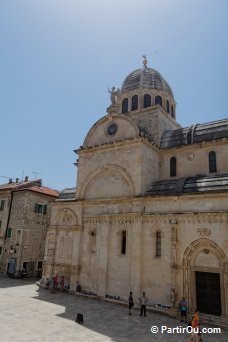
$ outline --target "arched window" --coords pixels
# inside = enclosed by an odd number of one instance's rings
[[[170,160],[170,177],[175,177],[176,175],[176,158],[174,157],[173,156]]]
[[[149,94],[145,94],[144,97],[144,108],[151,106],[151,96]]]
[[[168,99],[166,105],[167,109],[167,113],[171,112],[170,111],[170,107]]]
[[[133,111],[138,109],[138,96],[136,95],[135,94],[132,98],[132,106],[131,110]]]
[[[171,115],[174,119],[174,108],[172,104],[171,109]]]
[[[122,231],[122,235],[121,250],[121,254],[126,254],[126,231],[124,231],[126,230]]]
[[[216,161],[216,153],[214,151],[210,151],[209,154],[209,172],[212,173],[217,172]]]
[[[158,231],[156,233],[156,257],[161,257],[161,233],[162,232]]]
[[[122,102],[122,113],[127,113],[128,111],[128,100],[126,97]]]
[[[162,97],[160,96],[156,96],[155,99],[155,105],[157,105],[157,104],[161,106],[162,106]]]

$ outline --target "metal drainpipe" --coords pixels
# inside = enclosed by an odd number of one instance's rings
[[[5,235],[4,239],[6,240],[7,235],[7,231],[9,227],[10,216],[12,207],[13,197],[14,192],[12,190],[11,195],[10,201],[10,205],[7,221]]]

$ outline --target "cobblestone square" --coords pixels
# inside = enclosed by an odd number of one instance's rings
[[[120,342],[131,341],[188,341],[190,337],[186,334],[152,334],[150,330],[152,326],[156,326],[160,328],[163,325],[170,327],[180,326],[180,322],[175,319],[149,312],[147,317],[140,317],[138,309],[133,310],[133,316],[128,316],[128,307],[121,305],[102,301],[94,299],[57,292],[52,295],[48,290],[40,289],[33,283],[26,280],[14,279],[0,276],[0,301],[1,305],[0,334],[0,342],[14,341],[19,342],[37,342],[62,341],[67,342],[74,341],[93,342],[116,341]],[[222,334],[204,334],[203,341],[228,341],[228,331],[223,329]],[[84,325],[75,324],[75,319],[78,312],[84,314]]]

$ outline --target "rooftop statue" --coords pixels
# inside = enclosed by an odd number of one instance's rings
[[[118,105],[119,104],[118,97],[120,91],[121,90],[117,88],[117,89],[113,86],[111,90],[108,87],[109,94],[110,92],[111,106],[115,106],[114,107]]]
[[[146,58],[146,55],[142,55],[143,59],[144,58],[143,62],[144,68],[147,68],[147,64],[148,62]]]

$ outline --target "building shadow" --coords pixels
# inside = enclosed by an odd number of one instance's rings
[[[62,293],[56,290],[55,294],[51,294],[49,290],[41,289],[37,289],[38,296],[32,298],[39,300],[48,302],[65,307],[64,308],[64,313],[55,315],[65,319],[71,320],[77,330],[79,327],[78,323],[75,322],[77,313],[83,314],[84,322],[84,326],[80,325],[80,330],[81,329],[90,330],[107,337],[107,339],[118,342],[133,341],[144,341],[159,340],[163,337],[159,334],[153,336],[150,330],[153,323],[153,316],[149,311],[147,317],[140,317],[139,307],[134,309],[131,316],[128,315],[128,306],[116,303],[112,303],[94,298],[85,297],[77,295]],[[156,314],[156,324],[167,325],[167,316]],[[177,335],[169,340],[178,341],[184,341],[185,339],[184,335],[177,336]],[[177,321],[172,318],[173,326],[177,326]]]
[[[4,288],[13,287],[29,285],[33,284],[38,280],[30,279],[26,279],[28,278],[22,279],[16,279],[9,277],[5,275],[0,275],[0,288]]]

